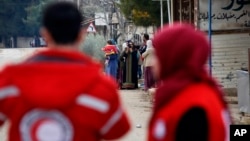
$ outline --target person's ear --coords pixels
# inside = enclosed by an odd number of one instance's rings
[[[55,42],[54,41],[50,33],[49,32],[46,28],[42,27],[40,30],[40,35],[44,38],[47,43],[47,44],[51,43]]]

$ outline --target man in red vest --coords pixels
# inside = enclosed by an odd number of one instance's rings
[[[155,102],[153,114],[150,122],[150,126],[148,136],[148,141],[228,141],[229,137],[229,125],[231,121],[228,108],[222,96],[223,96],[215,81],[208,74],[205,67],[210,50],[207,40],[205,35],[199,31],[197,31],[189,25],[183,24],[175,24],[171,26],[166,26],[155,35],[153,41],[153,45],[155,48],[156,58],[155,63],[154,72],[160,83],[155,95]]]
[[[116,84],[102,73],[100,65],[92,59],[80,52],[78,48],[83,38],[86,31],[81,24],[83,20],[81,15],[76,6],[68,2],[61,2],[48,5],[43,14],[43,20],[41,33],[48,43],[48,49],[41,51],[19,64],[11,65],[4,68],[0,74],[0,119],[2,124],[8,119],[10,122],[9,141],[95,141],[116,139],[122,136],[128,131],[130,126],[127,117],[119,100],[118,93],[116,89]]]

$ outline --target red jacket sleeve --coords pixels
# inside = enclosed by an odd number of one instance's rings
[[[104,125],[101,129],[101,133],[102,133],[104,137],[102,138],[110,140],[111,139],[115,139],[119,138],[128,132],[130,128],[130,126],[127,115],[126,114],[122,107],[121,106],[116,108],[118,109],[112,113],[114,114],[111,114],[109,119]]]
[[[103,139],[111,140],[112,139],[117,139],[124,135],[129,131],[130,127],[129,120],[125,111],[122,106],[119,98],[119,94],[117,90],[116,84],[113,83],[111,86],[102,86],[108,88],[108,90],[107,92],[103,91],[102,95],[104,95],[106,100],[109,102],[109,111],[102,117],[103,123],[103,124],[100,130],[100,133],[103,137]]]
[[[12,110],[11,111],[11,107],[15,106],[12,104],[15,103],[16,96],[17,98],[19,94],[19,88],[14,85],[12,85],[9,81],[8,76],[5,72],[7,71],[1,71],[0,74],[0,125],[2,125],[7,119],[8,115],[10,115]]]

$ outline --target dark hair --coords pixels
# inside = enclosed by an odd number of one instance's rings
[[[42,23],[44,27],[48,30],[55,42],[59,44],[67,44],[74,43],[76,40],[80,32],[81,28],[81,23],[83,20],[82,14],[81,14],[76,5],[75,5],[71,2],[55,2],[51,3],[44,9]]]
[[[138,45],[133,46],[135,47],[135,49],[139,50],[140,48],[140,46]]]
[[[143,36],[146,40],[149,40],[149,36],[146,32]]]
[[[112,41],[110,39],[109,41],[108,39],[107,44],[112,45],[113,45]]]
[[[134,47],[134,43],[131,41],[128,42],[128,47],[131,48],[133,48]]]

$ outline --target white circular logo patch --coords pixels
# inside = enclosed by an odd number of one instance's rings
[[[224,124],[225,132],[225,141],[229,141],[230,135],[230,127],[229,129],[231,122],[231,120],[229,112],[227,110],[223,110],[221,113],[222,119]]]
[[[167,130],[167,127],[166,129],[165,123],[162,119],[158,119],[155,124],[154,127],[153,131],[153,135],[157,140],[161,140],[165,138],[163,137],[165,137],[167,133],[166,134]]]
[[[58,121],[46,120],[47,119],[43,120],[38,124],[38,128],[36,129],[34,129],[36,133],[36,137],[41,140],[44,141],[59,141],[63,140],[63,127],[61,127],[60,123],[56,122]]]
[[[20,126],[20,130],[22,138],[22,140],[27,141],[35,141],[33,140],[42,141],[71,141],[73,138],[73,130],[72,126],[70,122],[63,114],[58,111],[51,111],[33,110],[25,115],[21,122]]]

